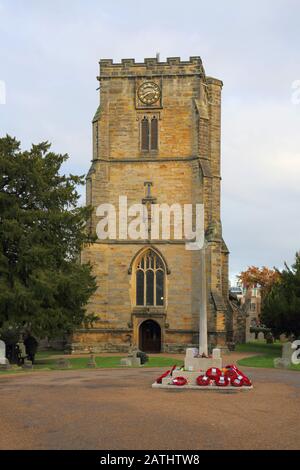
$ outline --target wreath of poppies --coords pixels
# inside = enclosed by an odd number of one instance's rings
[[[200,375],[196,381],[199,386],[215,385],[219,387],[233,386],[234,387],[251,387],[252,385],[251,380],[242,372],[234,365],[227,365],[224,369],[215,368],[211,368],[207,370],[205,375]]]
[[[227,365],[225,368],[221,369],[214,367],[208,369],[205,374],[199,375],[196,380],[197,385],[201,387],[213,386],[224,387],[230,386],[237,387],[251,387],[252,383],[250,379],[234,365]],[[173,372],[177,366],[173,366],[172,370],[169,370],[156,379],[156,383],[161,384],[163,378],[168,377],[172,378],[170,385],[179,386],[183,386],[189,384],[186,378],[181,376],[173,378],[172,379]]]
[[[183,386],[187,384],[187,379],[183,377],[177,377],[172,380],[172,384],[178,386]]]

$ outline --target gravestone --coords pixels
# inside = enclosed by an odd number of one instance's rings
[[[212,354],[212,358],[215,359],[221,359],[221,350],[217,348],[215,348],[214,350],[213,348]]]
[[[254,341],[255,339],[255,333],[251,332],[250,329],[246,329],[246,343],[249,342]]]
[[[7,358],[6,357],[6,343],[5,345],[4,341],[0,340],[0,370],[6,370],[11,368],[10,364]]]
[[[91,354],[87,365],[88,368],[95,368],[97,367],[94,354]]]
[[[130,367],[131,365],[131,359],[128,357],[124,358],[121,358],[120,363],[121,367],[122,366]]]
[[[69,369],[71,368],[71,364],[69,360],[65,358],[61,358],[57,360],[56,364],[58,368],[63,369]]]
[[[141,365],[141,361],[140,357],[137,356],[137,351],[133,351],[132,356],[132,365],[133,367],[137,367]]]
[[[265,339],[265,336],[263,332],[259,332],[258,335],[258,340],[260,340],[261,341]]]
[[[281,334],[279,338],[280,340],[280,342],[287,342],[288,340],[287,336],[283,333],[284,334]]]
[[[141,361],[140,357],[137,357],[137,351],[134,351],[130,354],[129,354],[127,358],[122,358],[120,362],[120,365],[130,367],[140,367],[141,365]]]
[[[5,365],[7,363],[6,354],[6,346],[4,342],[5,341],[0,340],[0,365]]]
[[[282,350],[282,358],[291,361],[291,357],[293,353],[294,352],[292,347],[292,343],[288,342],[284,344],[283,343]]]
[[[282,349],[282,357],[280,358],[275,358],[274,361],[274,367],[277,368],[281,368],[285,369],[289,367],[291,364],[291,360],[294,350],[292,347],[292,343],[291,342],[287,342],[283,344]]]
[[[33,366],[32,361],[31,361],[27,359],[25,359],[23,364],[22,367],[25,370],[32,370],[33,368]]]

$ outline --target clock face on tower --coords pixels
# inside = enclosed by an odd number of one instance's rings
[[[149,105],[153,105],[155,103],[160,99],[161,93],[159,86],[156,83],[148,81],[150,82],[144,82],[138,89],[138,96],[140,100],[143,104]]]

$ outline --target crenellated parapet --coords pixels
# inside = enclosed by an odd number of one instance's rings
[[[112,59],[101,59],[99,63],[100,65],[100,76],[96,78],[100,80],[107,78],[119,77],[142,76],[155,76],[182,75],[193,76],[197,75],[201,77],[205,77],[205,73],[201,58],[198,56],[194,56],[187,60],[181,60],[180,57],[170,57],[165,60],[167,61],[161,61],[157,58],[145,58],[143,62],[137,62],[132,58],[124,59],[119,63],[114,63]]]

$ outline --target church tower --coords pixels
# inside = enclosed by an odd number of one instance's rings
[[[206,76],[200,57],[191,57],[187,62],[175,57],[162,62],[152,57],[139,64],[132,59],[123,59],[119,64],[109,60],[100,60],[100,104],[93,120],[93,160],[86,182],[87,202],[94,209],[88,229],[95,233],[99,219],[96,208],[102,204],[113,204],[117,209],[116,220],[119,221],[119,196],[127,196],[128,206],[142,203],[149,208],[153,204],[203,204],[205,213],[207,314],[209,344],[223,346],[232,339],[232,312],[228,297],[228,250],[223,240],[220,215],[220,154],[222,81]],[[87,310],[98,318],[91,328],[82,328],[73,336],[73,345],[78,351],[93,347],[95,351],[127,352],[131,345],[147,352],[176,352],[198,343],[201,273],[201,252],[186,249],[185,240],[176,239],[172,230],[168,239],[152,239],[146,235],[144,239],[134,240],[120,236],[118,229],[114,238],[100,239],[82,250],[82,262],[92,262],[99,287],[90,300]]]

